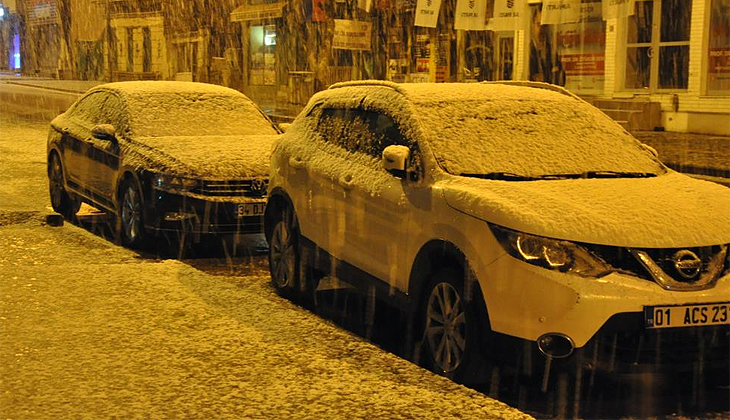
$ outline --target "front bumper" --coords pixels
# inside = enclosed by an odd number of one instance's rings
[[[613,273],[601,278],[585,278],[532,266],[505,255],[477,274],[488,309],[491,327],[493,331],[528,340],[535,341],[544,334],[554,333],[567,335],[578,349],[585,346],[611,318],[619,314],[632,313],[642,316],[645,306],[704,304],[728,301],[730,294],[730,274],[719,278],[713,288],[696,291],[672,291],[664,289],[652,281],[627,274]]]
[[[184,195],[153,189],[145,214],[145,229],[158,234],[176,232],[182,232],[195,235],[218,234],[240,234],[259,233],[263,232],[263,211],[266,202],[266,198],[232,197],[208,197],[192,195]],[[245,205],[247,210],[260,209],[260,211],[239,212],[240,205]]]

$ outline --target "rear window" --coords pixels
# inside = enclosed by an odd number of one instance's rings
[[[127,96],[130,127],[134,135],[142,137],[223,135],[277,134],[271,124],[262,114],[252,101],[242,96],[187,92],[175,93],[163,92],[132,95]]]

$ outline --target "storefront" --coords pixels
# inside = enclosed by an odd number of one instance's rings
[[[339,81],[371,78],[405,82],[469,82],[516,79],[541,81],[560,85],[606,109],[607,113],[631,129],[654,129],[730,134],[730,42],[730,0],[491,0],[483,2],[464,0],[361,1],[353,0],[311,0],[307,1],[256,2],[237,7],[231,14],[231,21],[242,25],[242,68],[244,91],[259,102],[280,101],[301,105],[312,93]]]
[[[240,61],[244,67],[242,85],[244,93],[264,104],[276,103],[278,92],[285,83],[280,76],[279,41],[278,33],[284,24],[283,15],[286,2],[269,2],[259,1],[252,4],[247,4],[237,7],[231,14],[231,22],[240,24],[243,48],[241,52],[242,56]]]

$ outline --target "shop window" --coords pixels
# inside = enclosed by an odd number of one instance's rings
[[[710,19],[710,27],[708,57],[707,63],[708,67],[707,90],[709,95],[730,95],[730,0],[712,0],[711,4]]]
[[[143,72],[151,72],[152,56],[152,49],[151,32],[149,27],[143,27]]]
[[[494,36],[494,32],[488,31],[466,31],[465,48],[465,58],[464,62],[467,67],[463,69],[465,81],[474,81],[495,80],[493,75],[494,71],[493,65],[494,61],[493,54]]]
[[[684,0],[637,0],[635,4],[635,13],[628,17],[625,80],[625,88],[630,89],[646,89],[653,91],[660,89],[686,89],[688,84],[689,62],[689,44],[692,1]]]
[[[132,72],[134,71],[134,28],[129,27],[127,30],[127,71]]]
[[[689,54],[690,22],[692,2],[684,0],[661,0],[661,17],[659,51],[659,61],[658,65],[659,73],[658,88],[663,89],[686,89],[688,82]]]
[[[261,26],[250,26],[250,68],[249,83],[252,85],[275,85],[276,81],[276,52],[277,34],[275,25],[265,25]]]
[[[576,93],[585,94],[599,94],[603,92],[605,73],[605,23],[601,16],[601,2],[587,2],[582,4],[580,21],[573,23],[566,23],[551,25],[541,25],[541,5],[532,5],[531,10],[530,79],[547,82],[563,86]],[[639,38],[646,35],[634,30],[635,37]]]

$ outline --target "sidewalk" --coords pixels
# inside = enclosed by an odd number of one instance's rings
[[[666,165],[675,170],[730,186],[730,137],[723,136],[661,131],[637,131],[632,133],[636,138],[656,149],[660,158]],[[105,82],[97,81],[63,80],[23,77],[7,74],[0,74],[0,83],[4,83],[36,87],[55,91],[81,94],[91,88]],[[291,122],[295,116],[296,112],[295,108],[289,104],[282,106],[278,104],[267,103],[258,105],[276,122]]]
[[[640,141],[656,149],[662,162],[674,170],[704,178],[730,186],[730,137],[722,136],[672,132],[637,131],[631,133]]]

